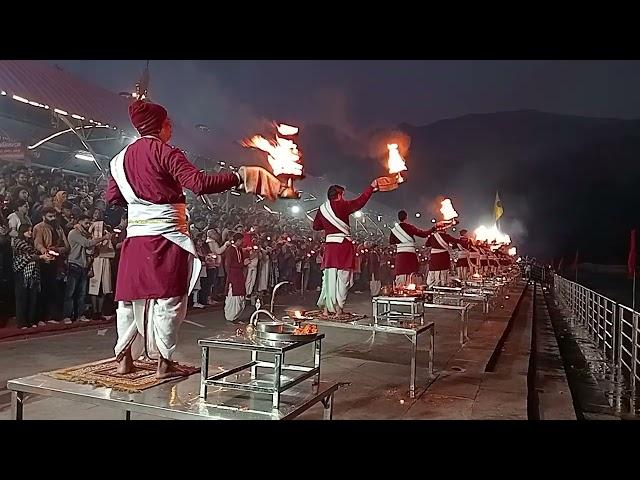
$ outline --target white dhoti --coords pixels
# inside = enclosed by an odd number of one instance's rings
[[[381,288],[381,281],[379,280],[374,279],[374,275],[372,273],[370,277],[370,283],[369,281],[371,296],[378,296]]]
[[[457,274],[458,278],[462,281],[466,281],[468,279],[469,273],[469,267],[463,266],[459,266],[461,267],[457,267]]]
[[[447,286],[449,281],[449,270],[440,270],[438,271],[429,271],[427,278],[427,286],[430,288],[434,286]]]
[[[321,308],[327,307],[328,312],[335,313],[338,307],[342,309],[346,302],[348,291],[353,283],[353,270],[340,270],[336,268],[326,268],[323,270],[322,289],[317,304]]]
[[[270,270],[270,260],[264,260],[259,262],[257,285],[256,289],[259,292],[268,290]]]
[[[254,287],[256,283],[257,273],[257,266],[255,267],[249,267],[246,274],[245,285],[246,295],[251,295]]]
[[[232,287],[233,286],[229,285],[229,290],[227,295],[225,299],[225,304],[224,311],[226,320],[232,322],[238,319],[243,311],[245,307],[245,296],[234,296],[232,291]]]
[[[154,358],[159,354],[166,359],[171,359],[176,347],[179,328],[186,315],[187,309],[187,295],[162,299],[136,300],[129,302],[119,302],[117,312],[117,322],[118,340],[114,350],[117,358],[131,345],[131,355],[134,360],[140,357],[144,352],[145,336],[148,332],[148,338],[146,338],[148,354]],[[147,309],[147,324],[145,333],[145,304]]]
[[[98,257],[93,260],[93,277],[89,279],[88,295],[98,296],[101,288],[103,294],[108,294],[113,293],[112,284],[112,279],[111,258],[106,258]]]

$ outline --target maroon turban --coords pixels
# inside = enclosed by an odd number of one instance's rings
[[[159,105],[139,100],[135,100],[129,107],[129,114],[132,124],[141,135],[149,135],[158,134],[162,127],[164,121],[168,115],[166,109]]]

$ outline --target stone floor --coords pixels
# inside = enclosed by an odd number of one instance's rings
[[[320,328],[326,335],[323,345],[322,381],[349,382],[335,396],[334,419],[526,419],[526,377],[524,396],[522,390],[522,376],[507,366],[511,360],[503,358],[502,370],[485,374],[485,368],[506,326],[522,290],[521,284],[488,315],[483,315],[478,307],[470,312],[469,341],[462,348],[459,342],[460,321],[457,312],[426,311],[425,318],[436,323],[436,338],[435,379],[427,379],[427,342],[422,340],[418,354],[418,390],[416,399],[409,399],[409,342],[404,336],[377,334],[373,344],[369,343],[370,333],[333,328]],[[97,329],[0,343],[0,419],[8,419],[10,395],[5,389],[7,380],[111,357],[116,337],[115,325]],[[181,340],[175,360],[196,364],[201,360],[197,339],[224,332],[233,333],[237,327],[225,321],[221,309],[214,307],[203,311],[191,311],[181,330]],[[120,419],[119,411],[62,400],[29,396],[25,406],[25,419]],[[349,297],[348,309],[355,312],[371,314],[371,301],[368,294],[354,294]],[[316,296],[308,294],[304,301],[297,296],[281,296],[280,304],[312,304]],[[246,359],[236,352],[226,351],[221,359],[227,367]],[[321,418],[321,407],[314,407],[300,418]],[[153,418],[133,413],[133,419]],[[518,369],[524,359],[517,357]],[[310,359],[310,351],[300,353]],[[296,355],[292,354],[290,360],[296,360]]]

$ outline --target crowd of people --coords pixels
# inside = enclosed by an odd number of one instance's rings
[[[105,202],[106,178],[94,179],[61,171],[7,163],[0,168],[0,277],[3,287],[3,310],[15,313],[17,327],[25,329],[60,322],[68,323],[112,317],[115,312],[113,299],[121,246],[126,237],[127,221],[126,210]],[[252,201],[249,206],[231,205],[227,196],[218,196],[220,202],[206,205],[189,192],[187,196],[191,231],[202,266],[199,280],[189,300],[193,309],[224,303],[226,279],[229,268],[225,261],[225,253],[232,243],[241,249],[246,298],[253,300],[267,295],[277,283],[286,281],[283,292],[319,291],[322,283],[322,262],[324,250],[324,235],[312,229],[312,223],[306,215],[281,214]],[[395,277],[395,248],[388,243],[388,228],[362,228],[353,235],[356,245],[356,260],[352,292],[368,291],[375,296],[382,286],[393,284]],[[418,248],[419,275],[427,277],[429,250],[426,245]]]
[[[105,200],[106,178],[94,179],[56,169],[48,169],[8,163],[0,167],[0,280],[2,284],[2,311],[15,314],[17,326],[24,329],[50,323],[85,321],[113,316],[115,310],[113,299],[121,246],[126,237],[127,213],[121,207],[107,205]],[[203,265],[198,283],[190,299],[191,307],[199,308],[223,302],[226,282],[225,252],[232,243],[234,235],[242,234],[241,247],[244,251],[246,296],[253,299],[266,294],[279,282],[289,281],[282,289],[291,292],[318,290],[322,279],[323,236],[311,229],[311,222],[303,215],[272,214],[257,203],[247,207],[215,204],[207,206],[190,194],[188,201],[191,233]],[[385,283],[393,282],[392,249],[383,247],[384,236],[381,231],[364,231],[360,233],[353,291],[368,290],[371,275]]]

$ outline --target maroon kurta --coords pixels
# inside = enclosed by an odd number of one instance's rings
[[[470,255],[471,251],[471,247],[470,238],[461,236],[459,239],[459,244],[466,250],[470,252],[466,255]],[[469,258],[469,257],[465,258],[458,258],[456,265],[458,267],[470,267]]]
[[[329,268],[335,268],[345,270],[351,270],[355,268],[355,248],[352,242],[346,239],[341,243],[325,242],[325,250],[321,267],[322,269]],[[359,210],[365,206],[373,193],[373,187],[369,186],[360,196],[353,200],[332,200],[330,203],[333,211],[338,218],[349,225],[349,215]],[[327,220],[323,216],[319,209],[313,223],[313,230],[319,231],[324,230],[326,234],[343,233]]]
[[[128,181],[136,195],[140,198],[155,204],[167,204],[186,203],[182,188],[187,188],[197,194],[219,193],[238,185],[238,179],[233,173],[209,175],[199,170],[191,164],[180,150],[154,138],[141,138],[129,147],[124,157],[124,167]],[[125,301],[140,299],[165,298],[185,295],[188,289],[189,273],[189,254],[177,245],[161,236],[142,236],[125,239],[121,249],[115,299]],[[115,181],[110,177],[106,198],[109,203],[127,205]]]
[[[451,266],[451,262],[449,252],[448,251],[440,253],[435,253],[431,252],[429,262],[429,271],[438,271],[449,270]],[[433,249],[444,249],[432,234],[427,240],[426,245],[430,246]],[[451,236],[444,232],[441,232],[440,235],[444,242],[455,245],[459,243],[459,240]]]
[[[417,273],[419,269],[419,264],[417,254],[409,252],[398,252],[395,256],[395,267],[396,275],[402,275],[406,274]],[[435,227],[428,230],[423,230],[404,221],[400,223],[401,228],[415,240],[415,237],[427,238],[430,235],[435,231]],[[394,245],[402,242],[391,231],[389,239],[390,244]]]
[[[244,257],[242,249],[231,244],[224,252],[224,266],[226,274],[225,296],[227,296],[229,291],[229,284],[232,288],[232,296],[245,296],[246,292],[244,270]]]
[[[480,266],[484,267],[489,265],[488,258],[483,258],[485,259],[480,259]],[[487,256],[487,252],[485,248],[483,247],[478,247],[479,252],[480,256]]]

